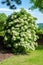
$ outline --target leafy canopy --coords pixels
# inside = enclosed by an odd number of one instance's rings
[[[38,8],[39,10],[39,11],[43,12],[43,0],[30,0],[31,3],[33,3],[33,7],[32,5],[31,9],[35,9]]]

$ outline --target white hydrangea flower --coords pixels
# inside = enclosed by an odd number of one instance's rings
[[[31,37],[31,34],[28,34],[28,36],[31,40],[32,35]]]
[[[12,31],[13,35],[18,36],[20,34],[16,31],[14,30]]]
[[[21,22],[23,22],[23,19],[20,19]]]
[[[10,28],[13,30],[14,30],[14,27]]]
[[[33,19],[31,20],[35,19],[31,16],[29,18],[30,20]]]
[[[23,29],[23,27],[20,28]]]
[[[17,46],[18,46],[17,42],[16,45]]]
[[[6,36],[3,38],[7,41],[8,40]]]
[[[23,22],[27,25],[28,25],[28,22],[27,21]]]
[[[19,39],[23,42],[24,40],[24,38]]]
[[[27,33],[30,34],[31,34],[31,30],[27,30]]]
[[[30,33],[26,33],[26,36],[28,36],[28,38],[31,38],[31,34]]]
[[[16,27],[20,27],[22,25],[18,25],[17,23]]]
[[[30,49],[35,50],[35,47],[33,43],[32,43],[30,47]]]
[[[25,33],[22,32],[21,34],[21,38],[23,36],[26,36]]]
[[[16,37],[14,36],[11,38],[14,40],[16,40]]]
[[[25,29],[27,29],[29,27],[25,25],[24,28]]]
[[[30,21],[29,17],[28,19],[28,23]]]
[[[17,22],[20,22],[18,21],[20,20],[16,19]]]
[[[13,24],[13,22],[9,22],[9,26]]]
[[[18,39],[20,39],[19,35],[17,38]]]
[[[18,17],[16,16],[18,15],[14,15],[14,18]]]
[[[8,31],[7,29],[8,33],[12,32],[8,29]]]

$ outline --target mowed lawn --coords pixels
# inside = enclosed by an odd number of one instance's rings
[[[37,50],[33,51],[27,55],[15,55],[1,62],[0,61],[0,65],[43,65],[43,46],[39,46],[39,48]]]

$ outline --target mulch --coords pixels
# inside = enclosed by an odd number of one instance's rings
[[[0,62],[14,55],[14,54],[9,51],[10,50],[0,49]]]
[[[2,61],[12,56],[13,56],[13,54],[9,52],[6,52],[2,50],[0,52],[0,61]]]

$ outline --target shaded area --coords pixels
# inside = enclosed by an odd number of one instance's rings
[[[38,44],[39,45],[43,45],[43,39],[39,39],[37,40]]]
[[[36,49],[37,50],[43,50],[43,45],[39,45]]]
[[[11,53],[10,49],[7,49],[0,45],[0,61],[1,61],[10,57],[13,56],[13,53]]]
[[[0,61],[3,61],[4,59],[6,59],[14,55],[19,55],[19,54],[26,55],[25,53],[18,53],[18,52],[22,52],[23,50],[22,47],[18,47],[16,50],[15,49],[12,51],[12,48],[10,47],[10,48],[6,47],[6,45],[4,44],[4,41],[3,41],[4,38],[2,36],[0,36]],[[22,50],[21,49],[22,49]],[[21,51],[20,50],[21,50]]]
[[[15,54],[11,53],[11,48],[6,48],[3,41],[3,37],[1,35],[0,37],[0,61],[1,61],[10,57],[14,55]],[[43,50],[43,39],[38,39],[37,41],[39,45],[42,45],[38,47],[37,46],[37,50]]]
[[[36,35],[40,36],[39,37],[38,41],[37,39],[38,45],[43,45],[43,34],[40,33]]]
[[[1,37],[0,35],[0,61],[1,61],[10,57],[14,54],[12,52],[11,54],[11,49],[7,49],[4,44],[3,39],[2,35]]]

